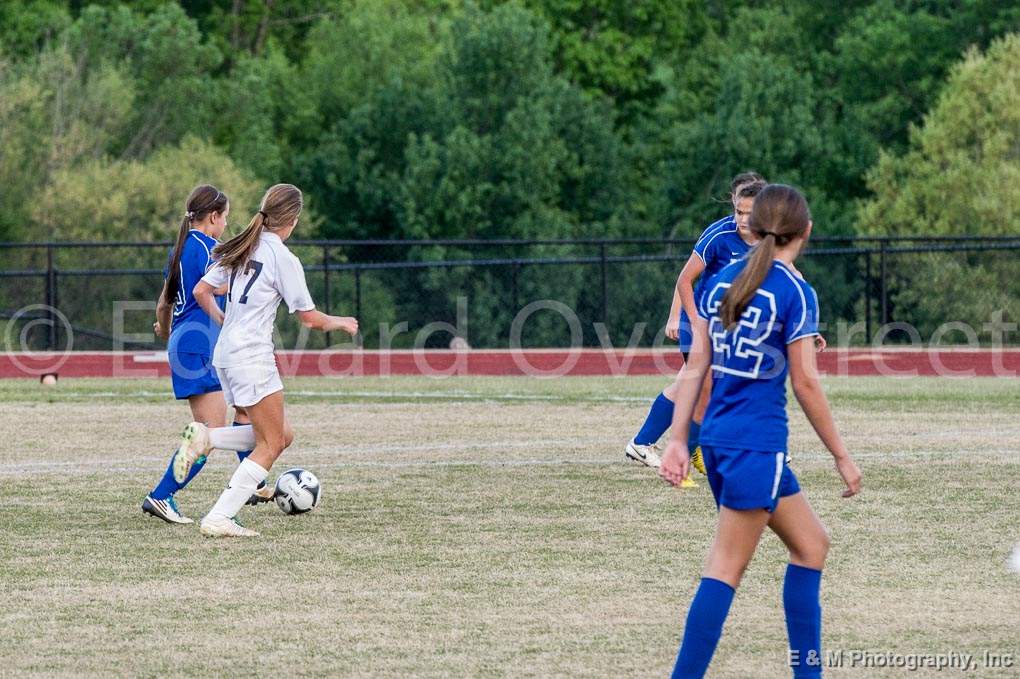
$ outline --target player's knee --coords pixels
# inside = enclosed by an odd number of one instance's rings
[[[282,449],[289,447],[293,443],[294,437],[294,431],[288,423],[284,428],[282,440]]]

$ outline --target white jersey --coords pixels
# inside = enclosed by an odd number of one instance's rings
[[[274,363],[273,329],[277,310],[281,301],[285,301],[291,313],[315,309],[306,283],[304,271],[300,262],[275,233],[264,231],[259,244],[243,270],[228,270],[217,264],[205,274],[202,280],[217,288],[227,283],[225,318],[213,355],[213,365],[218,368],[232,368],[260,363]]]

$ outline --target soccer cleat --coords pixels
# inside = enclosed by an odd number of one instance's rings
[[[264,483],[257,489],[246,502],[246,505],[256,505],[272,501],[275,498],[276,490],[274,485],[271,485]]]
[[[204,535],[211,537],[258,537],[260,533],[241,526],[235,519],[219,518],[211,519],[207,516],[202,521],[200,525],[200,532]]]
[[[679,488],[684,489],[698,488],[699,484],[696,482],[688,475],[688,477],[682,480],[680,484],[679,483]]]
[[[179,510],[175,501],[172,496],[164,500],[157,500],[148,495],[143,501],[141,508],[143,512],[172,524],[192,524],[193,520],[182,515]]]
[[[703,475],[707,475],[706,469],[701,448],[700,446],[695,448],[694,452],[691,454],[690,459],[691,463],[695,469]]]
[[[210,449],[208,430],[204,424],[197,422],[192,422],[187,425],[182,433],[181,442],[174,456],[173,465],[174,478],[179,484],[185,481],[194,463],[201,457],[207,454]]]
[[[661,464],[661,458],[657,451],[657,446],[653,444],[649,445],[644,445],[638,444],[632,439],[627,445],[625,449],[625,456],[630,459],[653,468],[659,468]]]

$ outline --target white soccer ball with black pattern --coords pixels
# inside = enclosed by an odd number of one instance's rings
[[[286,471],[277,478],[276,485],[275,502],[284,513],[290,515],[305,513],[312,510],[318,505],[321,495],[321,489],[319,481],[315,475],[305,469],[295,468]]]

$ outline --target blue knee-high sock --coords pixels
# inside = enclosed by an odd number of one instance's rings
[[[244,451],[237,451],[237,455],[240,463],[245,460],[252,452],[252,450],[246,450]],[[244,426],[248,423],[241,423],[234,420],[231,425],[235,427],[240,426]]]
[[[683,639],[672,675],[672,679],[700,679],[705,674],[721,635],[723,626],[732,602],[735,591],[730,585],[719,580],[707,577],[702,579],[698,590],[691,604],[686,621]]]
[[[821,609],[819,600],[821,577],[821,571],[789,563],[784,581],[783,598],[790,649],[790,661],[793,671],[793,676],[798,679],[815,679],[822,677],[821,652]]]
[[[200,472],[205,465],[207,460],[205,456],[200,457],[192,466],[188,476],[183,483],[178,483],[174,477],[173,470],[173,459],[176,452],[171,457],[170,462],[162,478],[150,494],[153,499],[160,500],[165,500],[189,484],[194,477]]]
[[[650,445],[656,443],[662,435],[669,427],[672,421],[674,407],[674,403],[661,392],[652,405],[644,423],[634,440],[637,445]]]
[[[689,424],[688,443],[688,449],[690,454],[692,455],[699,445],[700,439],[701,424],[693,420]]]

